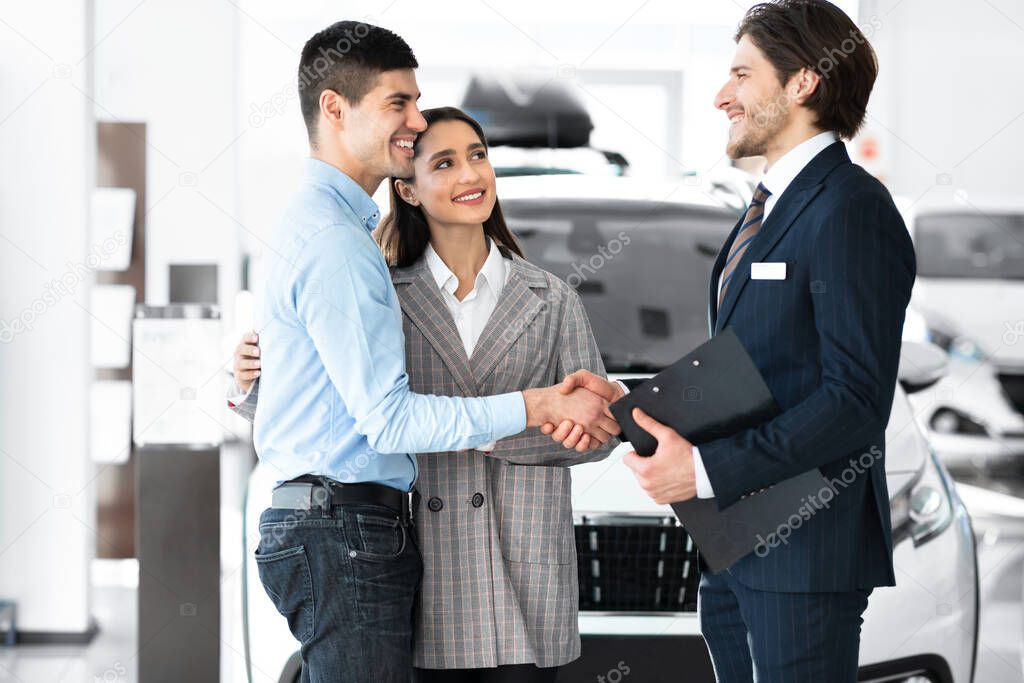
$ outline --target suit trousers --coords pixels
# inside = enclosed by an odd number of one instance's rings
[[[698,594],[698,612],[701,630],[709,648],[717,683],[808,683],[855,683],[857,679],[860,630],[871,589],[836,592],[812,592],[808,593],[761,591],[746,586],[725,570],[717,574],[703,573]]]

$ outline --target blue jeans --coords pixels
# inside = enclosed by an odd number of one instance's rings
[[[260,517],[261,539],[255,555],[261,582],[278,611],[286,618],[292,634],[299,642],[303,667],[302,682],[409,683],[412,670],[412,638],[414,601],[422,575],[422,563],[412,524],[403,524],[397,514],[386,507],[369,505],[334,506],[330,512],[267,508]]]

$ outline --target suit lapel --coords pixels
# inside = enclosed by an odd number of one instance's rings
[[[512,254],[508,278],[502,290],[499,300],[476,345],[470,364],[477,386],[481,385],[546,304],[546,299],[531,290],[549,287],[543,271]]]
[[[432,279],[426,261],[422,258],[410,267],[393,270],[392,279],[397,288],[401,287],[399,299],[403,311],[441,358],[460,387],[469,395],[476,395],[476,390],[468,358],[451,314],[443,300],[440,291]]]
[[[708,311],[708,320],[709,336],[713,336],[715,332],[718,313],[718,279],[724,267],[727,255],[736,236],[743,223],[746,212],[745,210],[740,216],[721,249],[713,266],[709,286]]]
[[[837,141],[817,154],[795,178],[779,198],[757,236],[746,250],[737,265],[726,292],[722,305],[715,318],[714,327],[716,332],[724,328],[744,287],[750,279],[750,264],[762,260],[786,233],[806,207],[823,188],[826,176],[838,165],[851,162],[842,142]],[[716,291],[717,275],[713,275],[712,291]],[[716,272],[721,273],[720,267]]]
[[[773,209],[757,236],[743,254],[735,270],[726,292],[716,323],[717,330],[723,328],[735,306],[737,299],[750,278],[750,264],[758,261],[766,255],[789,229],[804,208],[821,188],[821,184],[810,188],[802,189],[792,188],[786,191]]]

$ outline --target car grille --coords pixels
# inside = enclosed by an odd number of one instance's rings
[[[580,588],[579,607],[581,611],[618,612],[695,612],[700,573],[696,548],[686,531],[671,517],[584,517],[578,520],[575,529]]]

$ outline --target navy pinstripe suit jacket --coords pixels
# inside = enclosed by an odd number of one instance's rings
[[[720,309],[716,307],[717,281],[740,223],[733,230],[717,258],[709,288],[709,329],[713,335],[730,326],[751,354],[783,412],[773,420],[729,437],[698,445],[720,509],[737,501],[740,497],[816,467],[831,481],[833,492],[795,512],[784,543],[741,559],[729,571],[741,582],[756,589],[793,592],[836,591],[894,585],[890,512],[885,472],[885,431],[896,384],[903,322],[916,271],[913,244],[887,189],[860,167],[852,163],[842,142],[836,142],[817,155],[787,187],[740,261]],[[786,262],[785,280],[751,280],[751,262]]]

